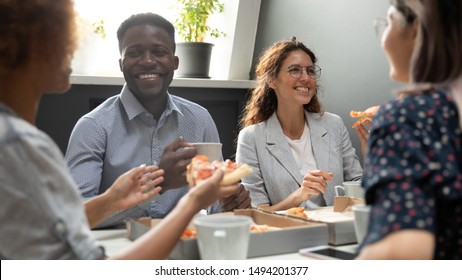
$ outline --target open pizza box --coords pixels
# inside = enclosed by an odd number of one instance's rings
[[[241,210],[237,210],[233,213],[213,214],[216,215],[243,215],[251,217],[256,225],[266,225],[273,228],[279,228],[263,232],[251,232],[250,237],[248,253],[248,258],[278,254],[291,253],[298,252],[299,249],[320,245],[327,245],[328,239],[328,233],[327,226],[322,223],[316,223],[288,217],[284,217],[256,209],[245,209]],[[169,257],[171,259],[200,259],[196,238],[186,238],[179,240]],[[160,221],[160,219],[142,218],[137,219],[131,219],[127,221],[128,236],[130,240],[134,240],[148,231],[151,227],[155,227]],[[194,229],[192,222],[188,228]]]
[[[365,200],[360,198],[351,197],[345,196],[336,196],[334,199],[334,206],[333,211],[336,212],[352,212],[352,206],[358,204],[365,204]]]
[[[126,221],[127,230],[128,234],[128,238],[133,241],[141,236],[160,223],[161,219],[153,219],[149,217],[144,217],[136,219],[130,219]],[[198,259],[199,254],[196,239],[190,239],[189,238],[178,241],[176,245],[169,256],[169,259]],[[191,222],[188,228],[194,229],[194,226]]]
[[[306,211],[309,220],[326,223],[328,227],[329,236],[328,243],[332,245],[341,245],[357,243],[354,227],[354,214],[351,207],[356,204],[365,204],[364,199],[356,198],[352,197],[338,196],[334,198],[334,207],[324,207],[320,209],[310,210]]]

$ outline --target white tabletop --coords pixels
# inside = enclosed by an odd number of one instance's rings
[[[114,255],[130,245],[132,241],[128,239],[127,229],[106,229],[104,230],[92,230],[93,237],[97,240],[98,244],[104,246],[106,253],[106,255],[110,257]],[[250,259],[267,260],[306,260],[311,258],[299,254],[297,251],[293,253],[267,256],[252,258]],[[357,244],[350,244],[352,245],[336,246],[335,245],[335,249],[352,253],[356,250]]]
[[[91,232],[93,236],[97,241],[99,245],[103,246],[105,249],[106,255],[110,257],[121,251],[132,243],[132,241],[128,239],[127,230],[125,229],[111,229],[109,230],[106,229],[102,230],[92,230]]]

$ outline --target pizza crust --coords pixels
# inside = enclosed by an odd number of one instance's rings
[[[235,170],[230,173],[224,175],[223,179],[220,183],[220,185],[229,185],[237,183],[243,178],[248,175],[252,172],[252,169],[246,164],[242,164]]]
[[[222,162],[215,161],[211,163],[206,156],[200,155],[193,158],[190,163],[187,167],[186,176],[187,181],[190,187],[197,185],[212,175],[216,170],[220,169],[224,169],[225,174],[223,178],[219,185],[223,186],[226,185],[231,185],[237,183],[244,177],[251,173],[252,169],[246,164],[239,164],[232,162],[229,160]]]

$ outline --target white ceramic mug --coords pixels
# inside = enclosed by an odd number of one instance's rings
[[[250,234],[250,226],[253,222],[251,218],[246,216],[235,215],[208,215],[208,216],[195,217],[194,222],[197,232],[197,236],[199,251],[201,259],[230,260],[239,260],[247,258]]]
[[[203,143],[192,143],[192,144],[197,151],[198,156],[199,155],[204,155],[208,157],[210,162],[211,161],[216,160],[221,160],[222,152],[222,143],[211,143],[205,142]]]
[[[336,186],[334,187],[335,193],[336,196],[340,196],[339,192],[339,188],[343,190],[345,196],[346,196],[365,199],[365,191],[363,187],[361,185],[361,181],[346,181],[341,184],[344,186]]]
[[[352,208],[354,215],[354,225],[355,233],[358,244],[360,244],[363,240],[368,230],[369,217],[370,213],[370,206],[368,205],[361,204],[357,204],[352,206]]]

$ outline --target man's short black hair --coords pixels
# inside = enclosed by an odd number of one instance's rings
[[[167,32],[170,37],[172,41],[173,47],[173,51],[175,51],[176,44],[175,43],[175,30],[173,24],[169,21],[163,17],[157,14],[151,13],[138,13],[140,14],[135,14],[131,16],[123,22],[122,22],[117,31],[117,37],[119,44],[119,51],[122,52],[122,40],[127,30],[132,27],[142,25],[148,25],[162,28]]]

